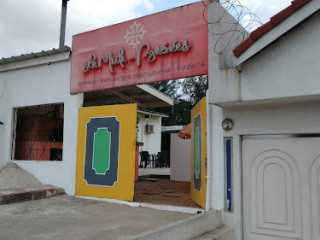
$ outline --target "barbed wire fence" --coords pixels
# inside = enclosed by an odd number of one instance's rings
[[[233,50],[234,47],[241,42],[247,37],[249,33],[262,25],[262,23],[257,15],[253,13],[238,0],[221,0],[217,2],[222,6],[224,10],[221,15],[213,21],[208,20],[208,13],[209,3],[202,2],[204,6],[203,17],[208,24],[209,28],[209,34],[212,34],[218,37],[217,38],[214,48],[215,53],[219,54]]]

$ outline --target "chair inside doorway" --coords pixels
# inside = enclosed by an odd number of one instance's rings
[[[149,152],[147,151],[141,151],[140,154],[140,162],[139,167],[142,168],[170,168],[170,155],[168,151],[162,151],[157,153],[159,154],[149,154]]]
[[[200,207],[190,199],[190,182],[184,181],[175,181],[170,179],[170,152],[166,151],[160,152],[157,154],[151,154],[147,151],[141,151],[140,154],[141,159],[139,167],[139,179],[135,182],[134,199],[135,202],[139,202],[155,204],[168,205],[187,207],[198,208]]]

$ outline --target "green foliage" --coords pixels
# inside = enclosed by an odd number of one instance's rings
[[[151,86],[168,95],[176,100],[174,105],[172,107],[158,108],[153,110],[164,113],[170,117],[168,118],[163,118],[162,125],[166,126],[175,125],[186,125],[190,123],[191,115],[191,110],[202,98],[206,96],[206,91],[208,88],[208,75],[202,75],[183,79],[166,81],[152,83]]]
[[[177,91],[176,91],[179,87],[179,83],[175,80],[170,80],[168,81],[163,81],[150,83],[151,86],[160,91],[164,93],[172,98],[176,99],[180,97],[177,95]]]
[[[194,106],[204,97],[206,96],[206,91],[208,88],[208,75],[203,75],[201,76],[197,76],[184,79],[183,83],[182,84],[182,88],[183,96],[187,96],[187,100]]]
[[[138,126],[141,119],[141,116],[137,115],[136,122],[136,142],[138,139],[138,134],[139,130]]]
[[[138,125],[141,119],[141,116],[137,115],[136,124]]]

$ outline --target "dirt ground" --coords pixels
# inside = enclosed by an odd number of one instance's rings
[[[191,200],[190,195],[190,182],[182,182],[172,181],[166,178],[160,178],[152,176],[148,177],[140,177],[138,181],[135,182],[135,189],[134,202],[140,202],[158,204],[179,206],[199,208],[199,206]]]

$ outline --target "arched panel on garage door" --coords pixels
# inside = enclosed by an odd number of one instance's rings
[[[320,239],[320,155],[315,161],[312,166],[310,175],[311,177],[311,197],[312,207],[311,211],[312,215],[313,235],[314,239]]]
[[[252,163],[250,176],[251,194],[251,198],[249,199],[251,208],[251,224],[252,232],[256,233],[287,237],[292,237],[297,238],[301,237],[301,201],[299,195],[301,191],[299,183],[300,181],[299,172],[293,159],[285,153],[277,150],[269,150],[262,153],[255,158]]]
[[[243,235],[245,240],[282,240],[287,239],[320,240],[320,231],[320,140],[319,135],[313,135],[309,137],[305,135],[292,137],[288,137],[288,135],[271,135],[267,136],[245,136],[242,143],[243,209]]]

